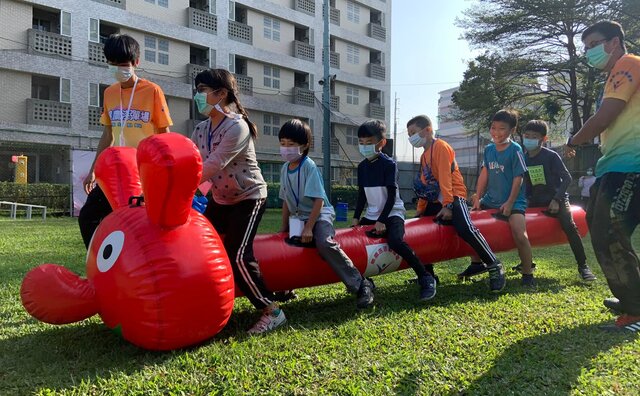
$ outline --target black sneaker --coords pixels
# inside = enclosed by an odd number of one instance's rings
[[[418,282],[420,289],[419,293],[421,301],[426,301],[431,299],[435,297],[436,293],[436,281],[434,277],[428,274],[418,279]]]
[[[362,309],[370,307],[373,303],[374,297],[373,291],[374,285],[370,280],[366,278],[362,280],[359,290],[357,294],[357,308]]]
[[[413,278],[408,279],[404,282],[407,284],[418,284],[418,277],[415,277]],[[437,286],[438,285],[440,284],[440,281],[438,275],[434,275],[430,274],[428,275],[432,275],[435,280]]]
[[[529,287],[534,287],[536,286],[536,282],[534,277],[533,274],[522,274],[521,283],[522,286]]]
[[[482,274],[488,271],[488,269],[484,263],[473,263],[473,262],[462,272],[457,274],[458,279],[467,279],[477,275]]]
[[[621,314],[625,312],[624,311],[620,302],[618,298],[612,297],[603,300],[603,305],[607,308],[613,312],[617,314]]]
[[[298,298],[297,293],[296,295],[295,290],[284,290],[286,291],[282,291],[274,292],[274,297],[275,301],[282,302],[284,302]]]
[[[634,316],[626,314],[623,314],[618,317],[614,323],[599,326],[600,329],[605,331],[625,333],[640,333],[640,316]]]
[[[585,264],[586,265],[579,266],[578,269],[580,276],[582,281],[587,282],[592,282],[596,280],[596,276],[592,273],[591,269]]]
[[[498,262],[491,266],[486,269],[489,273],[489,286],[491,292],[497,293],[503,290],[506,284],[506,280],[504,270],[502,264]]]
[[[512,267],[512,270],[516,272],[522,273],[522,269],[523,265],[524,264],[520,263],[517,265]],[[535,271],[536,265],[535,263],[532,263],[532,270]]]

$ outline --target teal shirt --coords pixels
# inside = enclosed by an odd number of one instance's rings
[[[483,166],[487,169],[488,177],[487,189],[484,195],[481,199],[481,203],[486,206],[492,208],[498,208],[507,201],[510,196],[514,177],[523,176],[523,182],[516,200],[512,208],[513,209],[525,211],[527,206],[526,199],[524,177],[527,169],[521,147],[516,143],[512,141],[510,145],[503,151],[498,151],[493,143],[488,145],[485,149],[484,153]]]
[[[332,223],[335,217],[335,213],[333,208],[329,201],[323,186],[322,179],[320,172],[313,160],[305,156],[303,161],[293,170],[288,170],[289,162],[286,162],[281,169],[279,197],[285,201],[292,215],[296,215],[304,221],[308,220],[316,198],[323,198],[324,204],[317,221],[323,220]]]

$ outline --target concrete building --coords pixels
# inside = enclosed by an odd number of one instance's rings
[[[266,180],[276,181],[281,164],[277,135],[280,125],[293,116],[308,120],[314,131],[314,142],[310,155],[321,166],[322,113],[321,100],[323,12],[321,0],[229,1],[225,0],[0,0],[0,181],[12,180],[9,156],[23,153],[29,156],[29,182],[69,183],[71,150],[95,150],[102,131],[99,121],[103,90],[114,81],[107,69],[101,45],[111,33],[126,33],[137,39],[141,46],[140,75],[159,84],[165,93],[174,123],[172,130],[189,136],[199,117],[192,103],[194,75],[209,67],[227,68],[235,74],[241,89],[242,101],[259,130],[258,155]],[[360,159],[357,148],[356,126],[370,117],[390,121],[390,20],[391,0],[330,0],[330,39],[331,89],[332,179],[339,185],[355,181],[354,167]]]

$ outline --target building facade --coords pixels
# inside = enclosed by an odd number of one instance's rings
[[[323,23],[322,0],[232,0],[0,0],[0,120],[0,181],[12,181],[10,156],[20,154],[29,155],[29,182],[70,182],[72,150],[95,150],[102,131],[99,121],[104,89],[114,81],[107,68],[102,49],[103,41],[112,33],[126,33],[135,38],[141,45],[141,60],[138,74],[160,85],[165,93],[174,124],[172,130],[189,136],[200,118],[193,104],[193,76],[210,67],[226,68],[235,74],[241,91],[241,100],[260,133],[257,148],[260,163],[267,181],[277,181],[281,163],[277,132],[286,119],[297,117],[309,122],[315,134],[310,156],[322,167],[322,131]],[[360,159],[357,147],[357,126],[366,119],[375,118],[388,122],[390,113],[390,20],[391,0],[330,0],[330,40],[331,90],[332,180],[337,184],[354,183],[356,175],[354,169]]]

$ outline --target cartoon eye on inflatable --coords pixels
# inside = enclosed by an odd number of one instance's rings
[[[103,241],[98,251],[96,259],[98,268],[100,272],[107,272],[115,263],[123,249],[124,243],[124,233],[121,231],[114,231],[107,236]]]

